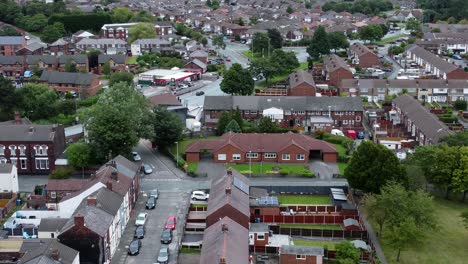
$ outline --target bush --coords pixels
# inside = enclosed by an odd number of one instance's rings
[[[315,177],[314,173],[309,170],[305,169],[304,169],[302,173],[302,176],[306,177],[310,177],[311,178]]]
[[[337,136],[329,134],[326,134],[325,133],[323,141],[324,139],[327,142],[334,144],[342,144],[346,137],[341,136]]]
[[[288,173],[289,172],[285,169],[280,169],[279,174],[282,176],[286,176]]]
[[[177,165],[178,167],[183,168],[183,167],[186,163],[186,162],[183,158],[179,157],[177,160]]]
[[[209,64],[207,67],[207,71],[210,72],[215,72],[219,69],[218,68],[217,66],[213,64]]]
[[[348,163],[350,159],[350,156],[343,156],[339,155],[338,158],[338,162]]]
[[[49,179],[66,179],[70,178],[71,175],[73,171],[73,169],[67,167],[65,168],[58,168],[53,171],[49,176]]]

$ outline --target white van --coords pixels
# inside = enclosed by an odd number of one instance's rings
[[[343,132],[340,130],[336,129],[332,129],[331,132],[332,135],[339,136],[345,136]]]

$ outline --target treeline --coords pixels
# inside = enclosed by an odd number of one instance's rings
[[[94,32],[98,32],[104,24],[108,24],[112,22],[111,16],[107,13],[99,13],[85,14],[78,13],[74,14],[56,14],[52,15],[49,19],[49,24],[53,24],[56,22],[62,23],[64,25],[66,32],[73,33],[83,29],[90,30]]]
[[[325,3],[322,7],[322,11],[327,11],[332,10],[339,13],[340,12],[361,13],[369,15],[377,15],[382,12],[392,10],[393,6],[391,2],[387,0],[360,0],[352,3],[344,2],[337,2],[333,1]]]
[[[451,22],[456,23],[464,19],[468,19],[468,1],[464,0],[417,0],[418,6],[424,9],[423,18],[424,23],[432,23],[436,22],[440,20],[451,20]]]

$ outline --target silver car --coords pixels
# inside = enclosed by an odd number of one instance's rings
[[[144,164],[144,173],[147,174],[151,174],[153,171],[150,165],[146,164]]]
[[[169,261],[169,251],[167,247],[164,247],[160,249],[159,252],[157,259],[157,263],[162,264],[167,264]]]
[[[134,161],[141,161],[141,158],[139,154],[137,153],[139,152],[132,152],[132,156]]]

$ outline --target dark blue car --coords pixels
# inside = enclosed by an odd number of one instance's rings
[[[359,131],[357,134],[357,138],[360,139],[364,139],[365,137],[365,133],[363,131]]]

